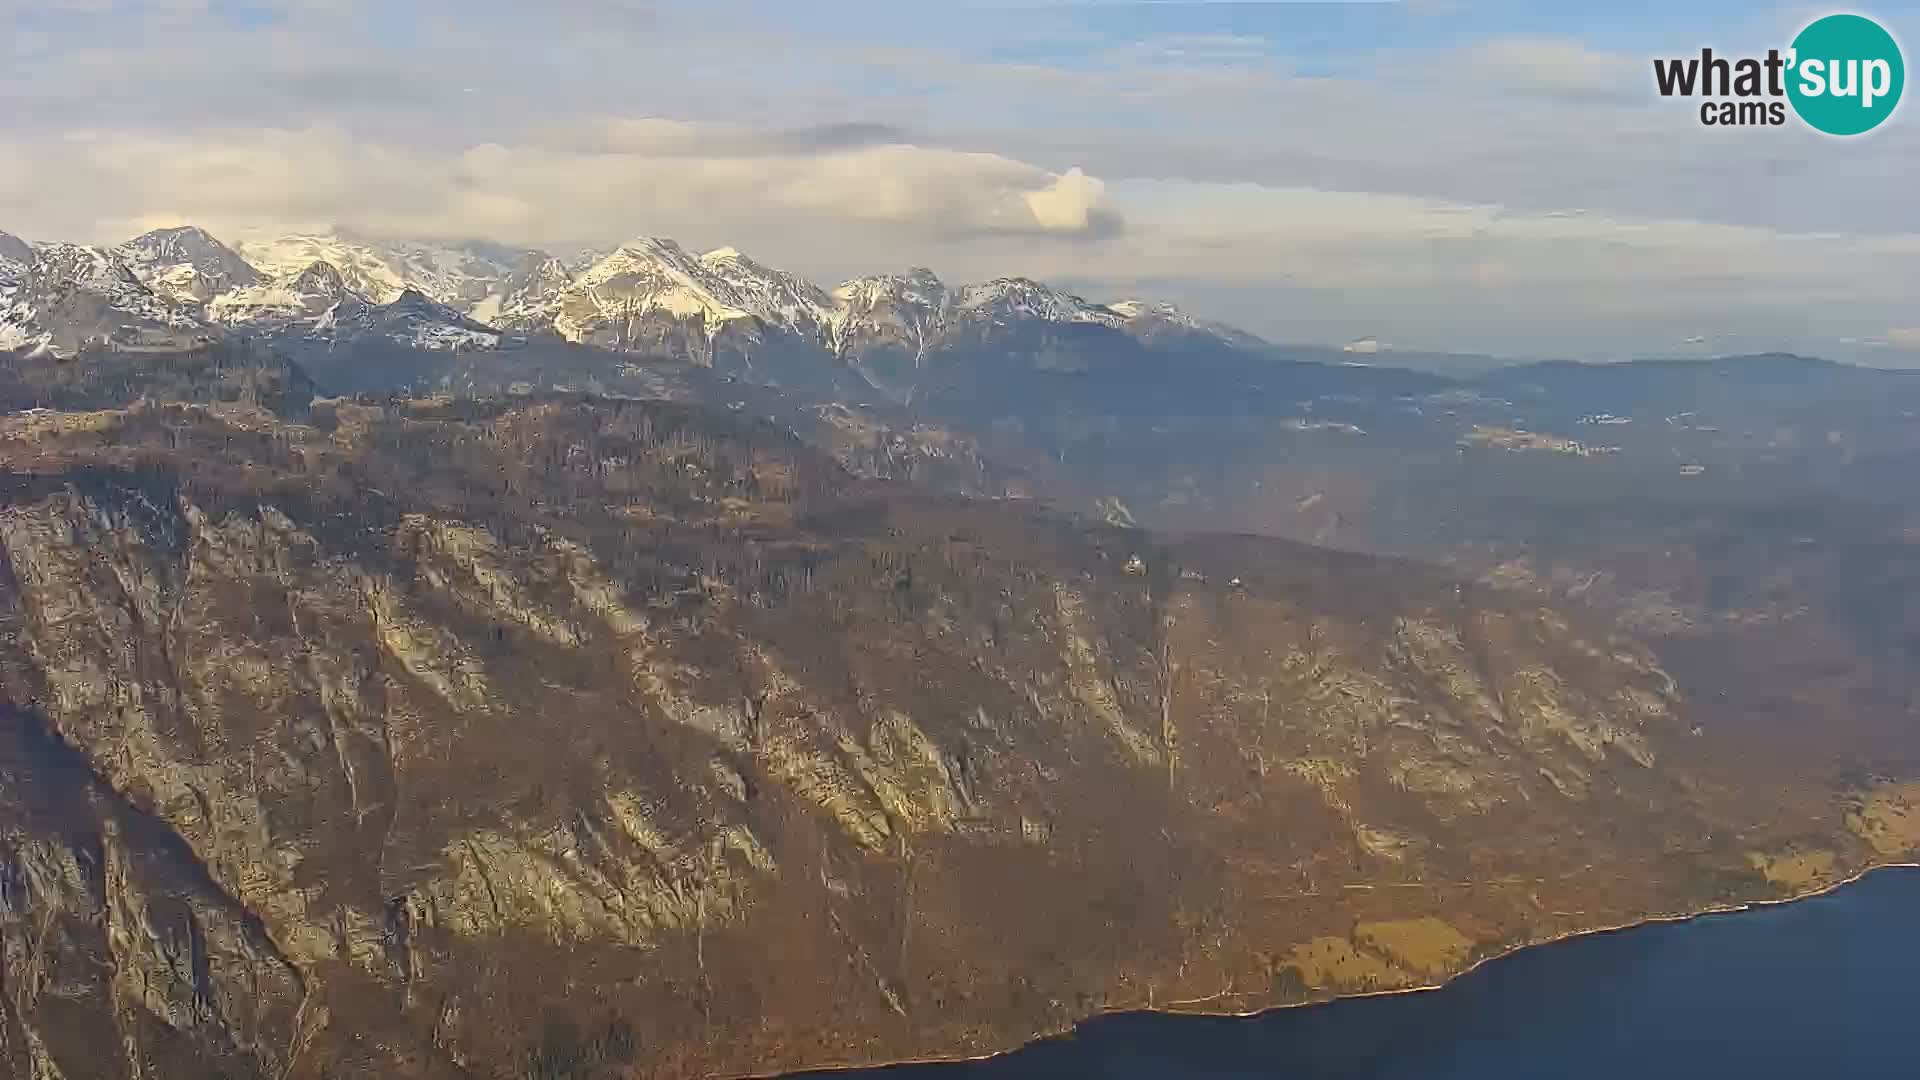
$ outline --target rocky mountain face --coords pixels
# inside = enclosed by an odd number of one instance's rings
[[[59,243],[27,245],[8,235],[0,245],[0,350],[22,352],[42,351],[69,354],[94,344],[136,350],[180,348],[211,339],[212,331],[189,309],[148,287],[119,256],[99,248]]]
[[[10,234],[0,232],[0,351],[30,351],[44,348],[45,341],[33,320],[34,311],[26,305],[26,296],[34,255],[30,246]]]
[[[454,309],[409,288],[391,303],[379,305],[351,305],[331,310],[315,321],[313,331],[335,344],[365,338],[401,343],[418,349],[454,351],[495,349],[500,346],[503,336],[501,332],[462,315]]]
[[[10,233],[0,232],[0,264],[4,264],[10,268],[10,272],[19,273],[33,260],[32,248],[24,241]]]
[[[1920,495],[1904,478],[1920,468],[1920,374],[1836,365],[1799,356],[1759,355],[1710,361],[1528,365],[1458,381],[1383,370],[1295,364],[1267,375],[1264,408],[1233,412],[1169,394],[1155,413],[1126,422],[1023,428],[1063,463],[1051,490],[1111,519],[1162,528],[1249,531],[1445,566],[1462,577],[1598,616],[1646,641],[1694,694],[1701,728],[1740,731],[1747,757],[1899,778],[1920,772]]]
[[[329,321],[337,323],[340,311],[357,312],[376,306],[351,288],[336,265],[318,260],[290,277],[279,281],[264,281],[253,287],[236,289],[213,298],[208,307],[208,319],[222,325],[251,330],[270,338],[290,337],[324,329]]]
[[[1006,278],[952,289],[929,270],[917,269],[906,274],[861,278],[846,282],[833,292],[837,312],[830,322],[830,342],[841,355],[860,359],[889,348],[910,355],[917,369],[931,357],[976,338],[1035,324],[1095,327],[1121,331],[1138,340],[1150,340],[1172,331],[1202,337],[1214,344],[1259,349],[1267,346],[1251,335],[1192,318],[1171,305],[1126,301],[1100,306],[1030,279]]]
[[[550,1077],[735,1075],[1003,1048],[1107,1007],[1236,1009],[1434,981],[1498,950],[1584,928],[1788,890],[1805,855],[1836,873],[1917,845],[1903,790],[1822,762],[1757,753],[1637,638],[1591,616],[1405,563],[1245,537],[1179,540],[861,480],[751,411],[573,397],[305,401],[297,373],[263,353],[202,353],[199,397],[177,402],[108,368],[64,387],[63,409],[0,419],[0,1057],[12,1075],[44,1077]]]
[[[410,287],[442,303],[465,309],[485,299],[495,284],[542,257],[538,252],[520,251],[489,243],[437,244],[379,241],[342,230],[324,234],[301,234],[238,244],[239,254],[270,277],[285,279],[320,261],[336,267],[349,288],[375,304],[391,303]]]
[[[504,278],[468,312],[477,321],[510,330],[520,329],[539,330],[543,320],[552,320],[557,298],[574,280],[577,271],[560,259],[549,256],[530,260]]]
[[[237,253],[201,229],[188,226],[151,231],[113,250],[148,287],[181,305],[204,305],[222,293],[259,284],[264,276]]]
[[[567,340],[627,351],[686,358],[703,366],[751,369],[757,353],[763,364],[786,353],[801,363],[814,348],[829,310],[827,296],[801,280],[767,268],[727,248],[695,256],[672,241],[648,238],[627,244],[591,267],[531,314],[526,328],[554,333]]]

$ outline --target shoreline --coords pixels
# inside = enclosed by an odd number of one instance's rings
[[[977,1063],[1009,1056],[1046,1041],[1071,1035],[1087,1022],[1107,1017],[1142,1015],[1231,1019],[1251,1019],[1285,1010],[1319,1007],[1341,1002],[1384,998],[1439,991],[1490,964],[1529,951],[1577,939],[1615,934],[1655,925],[1676,924],[1804,902],[1834,893],[1883,870],[1920,870],[1920,862],[1887,862],[1871,864],[1831,883],[1790,896],[1716,905],[1696,911],[1649,916],[1619,924],[1573,931],[1517,945],[1485,957],[1438,982],[1423,985],[1337,995],[1327,998],[1287,1003],[1240,1011],[1183,1009],[1178,1002],[1159,1006],[1104,1008],[1091,1013],[1062,1030],[1041,1033],[1007,1049],[974,1055],[952,1055],[906,1058],[862,1064],[825,1065],[794,1071],[729,1075],[715,1080],[794,1080],[908,1066]]]

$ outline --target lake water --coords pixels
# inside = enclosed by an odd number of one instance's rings
[[[1808,901],[1570,940],[1504,957],[1435,992],[1345,1001],[1236,1019],[1127,1014],[1089,1020],[1073,1035],[984,1062],[891,1067],[839,1075],[905,1080],[1281,1078],[1309,1080],[1627,1080],[1730,1078],[1746,1080],[1877,1077],[1920,1078],[1920,870],[1890,869]]]

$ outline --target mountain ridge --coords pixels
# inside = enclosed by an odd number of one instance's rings
[[[152,231],[113,248],[94,249],[106,273],[133,280],[171,307],[174,326],[194,320],[234,332],[326,337],[338,323],[318,323],[327,307],[305,300],[316,264],[333,268],[326,292],[344,291],[365,307],[393,304],[409,289],[444,307],[442,331],[411,338],[427,346],[496,347],[517,335],[543,334],[622,351],[665,353],[708,366],[736,354],[749,368],[762,350],[813,350],[845,359],[869,345],[883,349],[897,342],[901,325],[911,324],[919,361],[951,332],[1040,324],[1108,327],[1148,341],[1168,327],[1252,354],[1268,346],[1254,335],[1185,315],[1169,305],[1130,301],[1104,306],[1028,278],[1005,277],[951,287],[927,269],[850,279],[829,290],[726,246],[695,254],[667,237],[642,237],[570,262],[547,253],[473,241],[443,243],[371,240],[343,230],[224,244],[201,228],[182,226]],[[155,314],[126,288],[103,290],[105,307],[146,319]],[[47,327],[32,328],[24,311],[13,315],[13,339],[53,341]],[[460,320],[500,333],[489,339]]]

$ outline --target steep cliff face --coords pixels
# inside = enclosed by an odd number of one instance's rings
[[[1087,528],[1005,504],[965,504],[864,485],[775,429],[665,404],[536,401],[321,406],[302,424],[242,402],[141,407],[10,426],[0,444],[0,1062],[31,1077],[713,1075],[1002,1048],[1101,1008],[1179,1004],[1234,1008],[1433,979],[1505,945],[1769,888],[1747,856],[1769,811],[1790,800],[1843,866],[1868,857],[1840,793],[1741,791],[1689,731],[1689,701],[1646,650],[1622,634],[1412,567],[1264,540],[1163,541],[1133,530]]]

